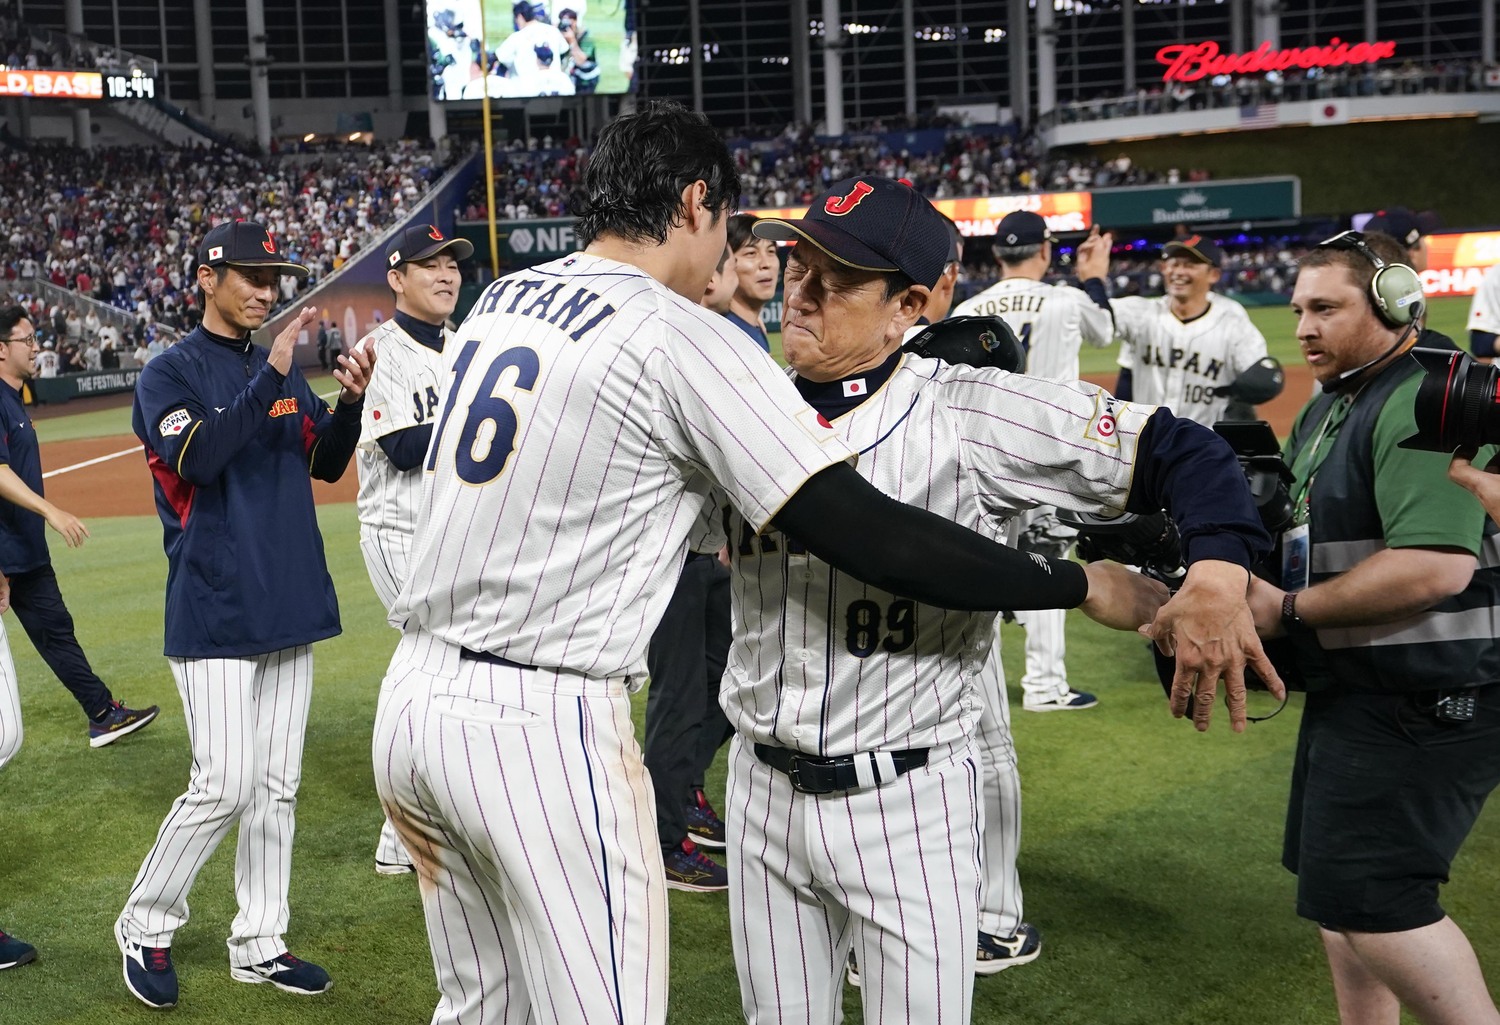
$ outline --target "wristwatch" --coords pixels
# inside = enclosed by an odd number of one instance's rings
[[[1297,614],[1295,607],[1298,592],[1286,592],[1283,597],[1281,605],[1281,621],[1284,628],[1288,633],[1304,632],[1310,629],[1303,619]]]

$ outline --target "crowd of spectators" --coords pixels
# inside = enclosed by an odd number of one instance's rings
[[[1062,104],[1044,118],[1049,123],[1066,123],[1189,111],[1328,99],[1473,92],[1489,89],[1487,72],[1496,69],[1477,61],[1453,61],[1424,64],[1408,61],[1398,65],[1391,63],[1330,68],[1294,69],[1254,76],[1219,75],[1194,82],[1156,83],[1127,95],[1102,95],[1094,99]]]
[[[24,291],[12,294],[0,290],[0,310],[18,304],[23,307],[35,330],[39,344],[37,363],[39,377],[48,377],[88,371],[107,370],[140,366],[170,346],[178,337],[176,332],[159,323],[138,319],[125,330],[111,322],[111,318],[101,318],[97,309],[89,303],[51,302],[42,295]]]
[[[445,169],[431,150],[405,142],[262,158],[225,150],[114,147],[86,151],[64,146],[32,148],[25,152],[0,152],[0,206],[8,212],[0,243],[0,274],[11,283],[40,278],[126,310],[140,320],[187,328],[198,319],[193,278],[196,244],[209,227],[225,219],[249,219],[265,224],[312,273],[305,284],[288,275],[281,282],[283,304],[333,273],[379,233],[406,215]]]
[[[1157,172],[1139,168],[1125,155],[1105,161],[1070,155],[1049,155],[1035,136],[1019,132],[952,131],[935,151],[918,152],[892,144],[888,136],[876,133],[846,136],[835,142],[815,135],[808,126],[792,125],[771,140],[735,139],[732,151],[742,179],[741,209],[805,205],[834,181],[859,173],[909,179],[922,194],[934,199],[1200,181],[1207,179],[1207,172],[1172,168]],[[495,190],[498,220],[568,216],[568,195],[587,164],[590,149],[576,138],[559,143],[546,137],[513,143],[495,154]],[[487,219],[486,183],[479,179],[456,212],[463,221]]]

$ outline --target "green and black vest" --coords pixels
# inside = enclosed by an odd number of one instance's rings
[[[1500,544],[1495,523],[1486,520],[1477,571],[1465,590],[1406,620],[1375,626],[1325,628],[1296,637],[1297,661],[1311,691],[1329,687],[1368,692],[1407,692],[1477,685],[1500,680]],[[1359,394],[1315,475],[1310,496],[1310,581],[1313,585],[1343,573],[1386,546],[1374,495],[1373,434],[1379,415],[1395,389],[1421,369],[1415,361],[1402,358],[1384,369]],[[1316,434],[1337,397],[1321,394],[1300,419],[1287,446],[1287,462]]]

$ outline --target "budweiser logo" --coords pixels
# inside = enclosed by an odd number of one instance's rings
[[[1268,40],[1252,51],[1239,54],[1223,54],[1218,43],[1211,41],[1192,44],[1174,44],[1161,48],[1156,55],[1158,62],[1167,66],[1162,80],[1188,82],[1226,74],[1252,74],[1296,68],[1305,69],[1372,63],[1395,55],[1395,41],[1345,43],[1335,36],[1327,46],[1274,50]]]

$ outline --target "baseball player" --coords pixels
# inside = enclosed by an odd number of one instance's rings
[[[697,305],[726,241],[725,222],[741,190],[733,159],[706,118],[675,103],[654,101],[604,127],[573,203],[585,252],[500,278],[486,289],[444,353],[448,375],[428,459],[408,578],[394,609],[405,629],[386,678],[373,751],[382,804],[416,865],[441,996],[434,1025],[522,1021],[660,1023],[666,1017],[667,889],[656,841],[651,791],[630,718],[629,691],[639,685],[647,643],[664,611],[688,548],[712,552],[723,537],[711,496],[721,486],[753,531],[777,524],[831,561],[895,591],[950,605],[1109,603],[1119,587],[1099,570],[1026,556],[879,494],[847,464],[855,453],[741,331]]]
[[[356,347],[378,351],[381,359],[366,388],[359,443],[356,454],[359,482],[357,505],[360,527],[360,547],[375,593],[389,614],[406,573],[422,477],[421,469],[439,407],[446,322],[457,304],[460,283],[459,262],[472,256],[473,246],[467,239],[446,237],[434,224],[413,224],[402,231],[386,246],[387,281],[395,296],[395,314],[361,339]],[[388,820],[384,821],[374,857],[377,874],[398,875],[414,871]]]
[[[1116,396],[1169,407],[1178,414],[1208,426],[1224,418],[1231,400],[1227,388],[1239,375],[1268,356],[1265,339],[1239,303],[1210,291],[1221,275],[1222,251],[1208,238],[1196,234],[1164,245],[1162,267],[1166,294],[1160,298],[1123,297],[1112,300],[1116,336],[1122,341],[1118,363],[1121,368]]]
[[[731,750],[728,806],[731,930],[746,1022],[833,1021],[841,1010],[840,969],[851,945],[857,948],[868,1022],[966,1022],[970,1018],[982,808],[973,731],[981,704],[974,679],[992,650],[994,613],[958,611],[851,578],[821,559],[778,521],[769,530],[729,512],[736,632],[721,698],[737,734]],[[1161,411],[1116,403],[1101,391],[908,356],[899,347],[942,271],[948,241],[941,220],[926,199],[902,182],[863,176],[836,182],[799,221],[763,219],[754,228],[759,237],[798,243],[786,267],[783,347],[799,393],[827,420],[837,422],[859,453],[858,472],[886,493],[998,538],[1015,512],[1047,501],[1104,513],[1170,506],[1195,523],[1194,591],[1242,621],[1249,563],[1270,546],[1232,451],[1206,430]],[[1099,617],[1122,630],[1152,619],[1167,592],[1133,580],[1132,591]],[[1200,601],[1185,587],[1161,613],[1169,616]],[[1140,576],[1115,566],[1126,583]]]
[[[183,702],[193,756],[188,790],[175,801],[143,862],[115,927],[127,986],[149,1008],[175,1006],[179,988],[171,957],[172,934],[188,919],[187,896],[199,871],[224,836],[238,824],[235,888],[239,909],[228,939],[231,978],[305,995],[324,992],[333,986],[326,970],[290,955],[284,940],[295,809],[312,681],[312,643],[340,633],[337,603],[324,558],[309,479],[338,480],[358,441],[363,393],[374,355],[367,351],[339,357],[334,375],[343,388],[334,411],[309,386],[291,358],[299,335],[317,316],[308,306],[279,334],[268,352],[248,340],[272,310],[279,273],[304,274],[264,226],[244,221],[221,224],[207,232],[198,250],[196,280],[203,299],[203,323],[144,369],[137,383],[132,421],[151,470],[169,564],[165,616],[165,654]]]
[[[1095,228],[1079,247],[1075,258],[1079,285],[1045,283],[1056,241],[1042,217],[1030,211],[1014,211],[1001,220],[994,250],[1002,274],[998,283],[959,306],[957,315],[990,315],[1002,317],[1020,339],[1027,356],[1025,374],[1069,383],[1079,379],[1080,344],[1103,348],[1113,341],[1113,323],[1105,283],[1112,239]],[[1017,619],[1026,630],[1023,708],[1035,712],[1088,709],[1098,704],[1093,694],[1072,690],[1067,679],[1064,614],[1056,609],[1017,614]],[[1022,547],[1046,546],[1049,554],[1063,554],[1071,543],[1049,506],[1024,513],[1020,525]]]
[[[0,624],[0,770],[18,753],[22,743],[23,733],[17,677],[12,660],[3,624]],[[34,947],[0,929],[0,970],[17,967],[36,960],[37,953]],[[0,614],[9,608],[9,584],[4,577],[0,575]]]
[[[37,339],[34,326],[20,305],[0,309],[0,412],[5,430],[0,435],[0,570],[9,578],[10,604],[38,654],[79,703],[87,718],[90,747],[100,748],[150,724],[159,715],[157,706],[132,710],[115,697],[92,668],[75,635],[73,619],[60,592],[45,535],[47,525],[59,533],[70,548],[80,546],[89,535],[82,521],[45,499],[39,443],[23,398],[23,388],[36,374]]]
[[[551,24],[538,15],[537,5],[527,0],[517,0],[512,7],[514,31],[505,37],[496,50],[495,60],[505,74],[507,95],[534,96],[549,88],[550,72],[560,71],[559,55],[568,53],[570,48],[560,32]],[[572,84],[569,80],[564,83],[572,92]],[[542,60],[541,50],[546,51],[546,59]]]
[[[1500,333],[1500,262],[1485,271],[1472,299],[1467,322],[1471,351],[1477,359],[1492,360],[1495,354],[1496,335]]]

